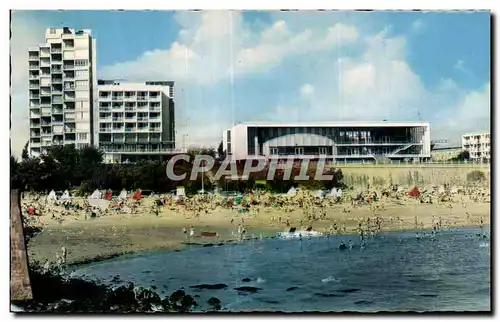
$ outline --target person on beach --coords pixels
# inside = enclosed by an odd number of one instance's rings
[[[183,227],[183,234],[186,239],[187,237],[187,228],[185,227]]]
[[[190,238],[193,238],[195,233],[194,231],[194,227],[192,225],[190,228]]]

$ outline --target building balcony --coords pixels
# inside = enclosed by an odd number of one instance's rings
[[[161,111],[161,107],[159,106],[155,107],[149,107],[149,111]]]
[[[123,100],[123,96],[112,96],[112,100],[115,101],[121,101]]]
[[[114,130],[110,127],[108,128],[100,128],[99,131],[104,133],[108,132],[112,132]]]
[[[30,128],[39,128],[41,126],[40,123],[41,122],[30,122]]]
[[[122,117],[113,117],[112,120],[114,122],[123,122],[124,120],[124,118]]]
[[[66,70],[73,70],[75,67],[75,65],[63,65],[63,69]]]
[[[29,77],[30,80],[37,80],[39,79],[39,75],[37,74],[30,74]]]
[[[32,99],[39,99],[40,97],[40,95],[36,95],[33,94],[29,95],[29,98]]]
[[[51,49],[51,53],[62,53],[62,48],[58,48],[52,47]]]
[[[30,118],[40,118],[41,116],[41,114],[39,113],[34,112],[30,112]]]
[[[29,67],[30,70],[37,70],[39,69],[39,65],[37,64],[30,64]]]
[[[39,88],[39,84],[29,84],[29,89],[38,89]]]
[[[133,112],[135,108],[133,107],[125,107],[125,111],[132,112]]]
[[[41,143],[39,142],[30,142],[30,147],[35,148],[35,147],[37,148],[41,147]]]

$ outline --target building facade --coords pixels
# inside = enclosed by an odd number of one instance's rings
[[[431,160],[437,162],[441,162],[448,161],[452,159],[457,157],[462,151],[462,147],[460,146],[458,147],[446,147],[436,148],[432,149],[431,154]]]
[[[469,152],[470,158],[475,161],[486,162],[490,162],[491,158],[491,151],[490,132],[482,132],[480,133],[470,133],[462,135],[462,149]]]
[[[322,157],[333,160],[351,161],[388,162],[395,160],[427,160],[431,157],[430,124],[425,122],[403,123],[377,122],[363,123],[343,123],[307,124],[251,124],[241,123],[223,132],[223,145],[226,152],[233,160],[241,160],[251,157],[257,157],[285,159],[290,158],[298,159]]]
[[[160,159],[162,155],[167,155],[175,152],[175,135],[174,82],[157,82],[129,83],[111,80],[98,80],[98,97],[99,101],[96,122],[96,134],[98,147],[105,152],[104,161],[108,163],[134,162],[145,159]]]
[[[96,79],[96,41],[92,38],[90,30],[76,30],[65,27],[47,29],[45,35],[45,43],[29,49],[29,108],[30,130],[29,153],[34,157],[46,151],[49,146],[56,145],[74,144],[78,148],[80,148],[94,144],[93,112],[96,101],[95,89]]]

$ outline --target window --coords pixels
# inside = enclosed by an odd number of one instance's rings
[[[79,70],[75,71],[75,76],[78,77],[88,77],[88,70]]]
[[[325,155],[327,154],[327,150],[326,147],[320,147],[319,150],[319,154],[321,155]]]
[[[304,152],[303,148],[295,148],[295,154],[298,155],[302,155]]]
[[[88,88],[88,82],[86,81],[77,81],[75,82],[76,88],[84,89],[82,88]]]
[[[273,155],[278,155],[278,148],[270,148],[270,154]]]
[[[78,133],[78,140],[87,140],[87,133]]]
[[[227,142],[231,142],[231,131],[229,130],[227,130]]]
[[[86,59],[79,59],[75,60],[75,66],[80,67],[84,67],[88,65],[88,60]]]
[[[50,30],[50,34],[55,34],[56,33],[56,29],[52,28]]]

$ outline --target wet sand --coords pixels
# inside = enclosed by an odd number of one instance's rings
[[[30,261],[38,261],[42,263],[48,260],[54,264],[57,254],[63,245],[67,250],[67,264],[73,264],[101,260],[122,254],[149,251],[171,251],[184,249],[185,243],[212,244],[235,240],[233,233],[243,221],[247,231],[246,237],[275,236],[277,232],[287,229],[286,223],[280,223],[275,219],[280,215],[283,221],[289,218],[291,227],[300,228],[300,221],[304,219],[304,209],[298,209],[291,212],[262,207],[258,213],[251,212],[242,214],[230,209],[218,209],[202,214],[197,218],[187,218],[185,214],[164,207],[158,216],[148,211],[137,214],[113,214],[86,220],[84,214],[77,216],[66,216],[62,222],[52,219],[48,215],[37,217],[43,225],[43,231],[28,243],[28,252]],[[412,204],[400,205],[388,201],[383,209],[373,210],[367,205],[356,207],[347,212],[342,211],[347,207],[343,204],[321,209],[327,214],[325,219],[315,221],[312,225],[313,230],[326,232],[329,226],[335,221],[339,227],[345,222],[346,233],[355,233],[360,219],[377,216],[382,218],[382,231],[391,231],[415,229],[415,215],[425,228],[432,228],[432,221],[437,222],[442,217],[443,227],[463,227],[478,226],[482,217],[484,226],[490,224],[490,204],[473,202],[459,203]],[[190,238],[183,234],[183,227],[189,229],[190,225],[194,227],[196,237]],[[202,231],[218,233],[218,237],[198,237]]]

